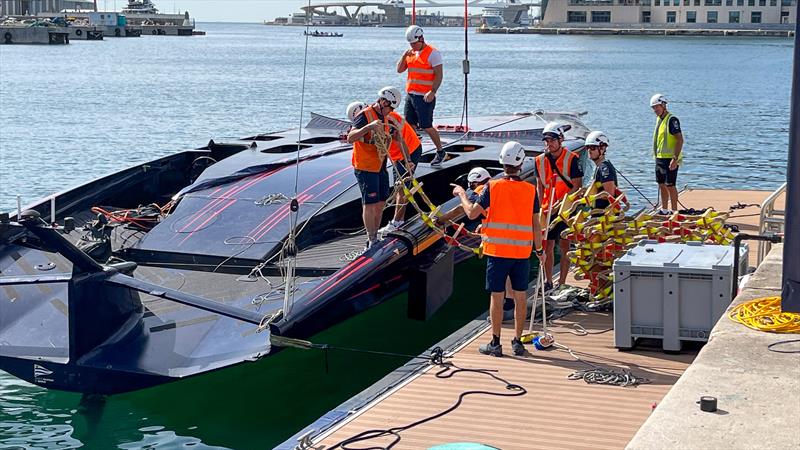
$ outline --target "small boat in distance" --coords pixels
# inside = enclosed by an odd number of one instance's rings
[[[317,30],[315,30],[312,32],[304,31],[304,36],[323,37],[343,37],[343,33],[329,32],[321,32]]]

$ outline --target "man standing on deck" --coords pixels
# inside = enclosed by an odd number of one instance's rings
[[[406,38],[411,48],[402,55],[397,64],[397,72],[401,73],[408,70],[408,78],[406,88],[407,94],[405,106],[405,120],[419,129],[423,129],[429,136],[436,147],[436,156],[431,162],[431,166],[440,166],[444,160],[445,156],[438,131],[433,126],[433,113],[436,103],[436,94],[441,84],[443,77],[442,57],[439,51],[425,42],[422,28],[416,25],[410,25],[406,31]]]
[[[657,117],[653,137],[653,151],[656,162],[656,180],[658,184],[662,210],[658,213],[667,214],[678,209],[678,194],[676,186],[677,176],[679,166],[682,162],[683,157],[682,148],[684,143],[679,120],[667,110],[667,100],[663,94],[654,94],[650,100],[650,105]],[[667,208],[669,204],[671,211]]]
[[[352,163],[362,198],[362,218],[366,231],[368,239],[365,250],[370,248],[378,239],[378,231],[385,202],[389,195],[389,179],[385,163],[385,156],[380,154],[374,140],[374,133],[387,130],[384,118],[399,105],[401,93],[397,88],[385,87],[378,92],[378,99],[374,104],[365,107],[356,115],[351,129],[347,137],[347,141],[353,144]]]
[[[562,145],[564,137],[561,125],[555,122],[550,122],[544,127],[542,140],[546,143],[546,152],[536,157],[535,163],[537,178],[538,193],[541,200],[543,214],[545,218],[547,210],[556,205],[570,193],[577,191],[581,187],[584,174],[577,154],[573,153]],[[544,266],[545,280],[545,292],[553,289],[552,277],[554,262],[554,251],[555,243],[559,241],[560,257],[560,264],[559,285],[563,285],[566,281],[570,263],[567,254],[569,250],[569,241],[560,239],[561,232],[567,228],[567,224],[562,220],[548,230],[545,244],[546,262]],[[551,221],[558,215],[554,208],[550,213]]]
[[[529,280],[530,256],[534,248],[540,262],[544,262],[539,214],[539,203],[535,186],[519,178],[525,154],[522,144],[512,141],[505,144],[500,153],[499,161],[504,167],[504,176],[500,179],[491,180],[481,192],[476,202],[470,202],[463,188],[455,185],[452,193],[459,197],[463,210],[469,219],[476,219],[484,212],[487,218],[482,228],[483,252],[487,257],[486,288],[490,293],[490,316],[493,337],[490,342],[479,347],[479,353],[500,357],[503,353],[500,338],[502,327],[504,297],[507,277],[510,279],[515,306],[515,336],[511,342],[513,354],[519,356],[525,352],[520,340],[526,317],[526,292]]]
[[[389,156],[394,166],[395,184],[399,183],[410,173],[412,175],[422,155],[422,145],[413,127],[399,114],[393,108],[385,117],[385,122],[388,126],[392,136],[392,141],[389,148]],[[378,231],[382,235],[396,230],[403,225],[405,216],[406,199],[402,191],[397,191],[394,216],[387,225]],[[383,89],[399,93],[399,89],[392,87],[388,87]]]
[[[627,200],[623,193],[619,190],[616,169],[605,157],[609,141],[606,135],[601,131],[593,131],[586,137],[584,145],[590,159],[595,163],[596,167],[593,182],[599,184],[599,192],[607,192],[609,197],[599,199],[594,202],[593,208],[596,210],[605,210],[613,202],[616,204],[623,202],[627,204]]]

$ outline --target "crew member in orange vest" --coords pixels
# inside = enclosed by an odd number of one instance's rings
[[[563,146],[564,137],[561,125],[555,122],[550,122],[544,127],[542,140],[546,143],[546,152],[536,157],[535,163],[537,179],[538,193],[542,203],[542,217],[546,217],[551,198],[556,207],[568,193],[576,191],[581,187],[584,174],[577,154],[573,153]],[[555,243],[559,241],[560,257],[560,265],[559,284],[563,285],[566,281],[570,263],[567,254],[569,250],[569,241],[560,239],[560,233],[568,227],[562,219],[547,232],[545,246],[546,262],[544,266],[546,279],[545,286],[545,292],[553,289],[552,276],[553,272]],[[550,212],[551,221],[557,217],[557,209]]]
[[[385,122],[388,126],[392,135],[392,140],[389,150],[389,157],[394,165],[395,171],[395,184],[399,183],[410,171],[412,176],[422,154],[422,145],[413,127],[398,113],[393,110],[385,118]],[[406,204],[406,199],[402,192],[397,192],[396,197],[394,218],[384,227],[378,231],[382,236],[403,226]],[[391,87],[399,96],[399,89]]]
[[[437,154],[431,162],[431,166],[440,166],[444,160],[446,155],[442,148],[440,137],[437,129],[433,127],[433,114],[436,102],[436,95],[443,78],[442,56],[438,50],[425,42],[422,28],[416,25],[410,25],[406,31],[406,38],[411,48],[402,55],[397,64],[397,72],[401,73],[408,70],[408,78],[406,88],[407,94],[404,113],[406,121],[419,129],[424,129],[436,147]]]
[[[484,167],[474,167],[467,175],[468,188],[465,192],[469,202],[473,203],[477,201],[481,193],[486,187],[491,178],[489,173]],[[464,213],[463,209],[460,205],[455,207],[437,219],[437,224],[442,225],[446,224],[450,221],[456,219],[459,215]],[[485,218],[485,211],[476,219],[468,219],[464,220],[464,228],[470,231],[476,231],[481,224],[481,220]]]
[[[525,154],[522,144],[510,140],[502,147],[499,160],[505,171],[503,178],[490,181],[475,203],[470,202],[461,186],[454,186],[453,194],[459,196],[462,208],[469,219],[475,219],[485,211],[487,217],[482,227],[483,251],[487,258],[486,288],[490,293],[490,314],[493,338],[490,342],[479,347],[479,353],[495,356],[502,356],[502,346],[500,340],[506,279],[510,279],[515,307],[514,321],[515,325],[515,336],[511,342],[513,354],[518,356],[524,354],[524,347],[520,340],[526,317],[526,292],[529,280],[530,258],[533,249],[543,264],[545,258],[542,248],[541,224],[539,218],[539,204],[536,188],[531,184],[521,179],[520,175]]]
[[[381,129],[388,132],[388,127],[385,121],[386,116],[398,106],[400,101],[400,92],[397,88],[385,87],[378,92],[378,100],[372,105],[363,108],[356,116],[346,141],[353,144],[352,164],[362,197],[362,217],[368,239],[365,251],[378,241],[378,231],[385,202],[389,195],[389,179],[384,156],[380,155],[371,135]]]

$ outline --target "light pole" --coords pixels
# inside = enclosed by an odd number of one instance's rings
[[[791,101],[790,136],[787,166],[787,178],[785,220],[785,234],[783,252],[782,299],[782,310],[788,312],[800,312],[800,258],[797,257],[800,253],[800,37],[797,33],[797,24],[800,20],[800,8],[796,8],[794,55]]]

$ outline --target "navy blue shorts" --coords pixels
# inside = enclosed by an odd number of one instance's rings
[[[371,204],[384,201],[389,197],[390,193],[389,178],[387,170],[383,167],[378,173],[358,170],[354,170],[355,176],[357,180],[360,191],[363,204]]]
[[[678,171],[679,167],[674,170],[670,170],[669,167],[672,158],[657,158],[656,161],[656,167],[655,172],[656,176],[656,180],[658,184],[664,184],[668,186],[675,186],[676,184]]]
[[[410,162],[416,167],[420,160],[422,153],[422,149],[421,144],[418,148],[413,151],[410,155]],[[407,172],[405,164],[403,164],[403,160],[393,162],[397,172],[401,178],[405,176]]]
[[[486,290],[490,292],[505,292],[506,279],[510,278],[512,289],[516,291],[526,291],[528,286],[529,280],[530,260],[526,258],[524,259],[516,259],[488,256],[487,254],[486,286]]]
[[[433,127],[433,114],[436,103],[436,97],[431,103],[425,102],[423,95],[411,94],[407,94],[404,113],[406,121],[412,125],[420,129],[425,129]]]

